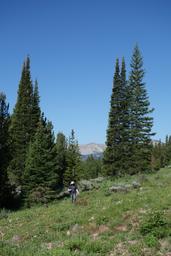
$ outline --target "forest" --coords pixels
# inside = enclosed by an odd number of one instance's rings
[[[156,172],[162,167],[170,165],[171,155],[171,136],[167,135],[164,142],[160,141],[153,143],[153,120],[152,113],[154,109],[150,107],[150,101],[148,96],[144,79],[144,74],[143,59],[139,47],[136,45],[133,51],[130,67],[130,72],[127,76],[125,60],[116,59],[115,69],[113,79],[113,84],[109,106],[108,124],[106,132],[106,147],[102,159],[96,159],[91,155],[84,161],[79,151],[79,143],[76,137],[75,129],[72,129],[68,139],[62,132],[54,134],[53,126],[52,122],[47,119],[40,107],[40,101],[38,81],[32,82],[30,63],[30,59],[28,56],[23,64],[18,90],[17,100],[12,113],[9,112],[9,104],[5,92],[0,92],[0,208],[17,209],[21,207],[30,207],[31,205],[53,201],[59,193],[67,188],[71,180],[78,181],[83,179],[87,180],[101,176],[106,177],[121,177],[121,176]]]

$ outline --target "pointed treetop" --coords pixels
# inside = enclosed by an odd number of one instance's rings
[[[122,60],[121,73],[121,78],[123,82],[126,81],[126,69],[125,60],[123,56]]]
[[[115,72],[118,73],[119,73],[119,68],[120,70],[119,65],[119,59],[117,57],[115,67]]]
[[[30,58],[28,54],[25,61],[25,66],[27,70],[30,70]]]
[[[139,48],[138,44],[136,44],[133,50],[133,53],[131,61],[131,68],[141,69],[143,65],[143,60],[141,52]]]
[[[36,96],[39,100],[39,95],[38,82],[36,78],[34,85],[34,93],[33,94],[35,98]]]

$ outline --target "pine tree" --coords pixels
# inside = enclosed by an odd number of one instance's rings
[[[13,155],[12,153],[12,160],[10,164],[8,172],[9,172],[9,176],[12,183],[16,184],[17,186],[22,184],[22,178],[25,166],[25,159],[28,148],[29,142],[33,138],[35,131],[37,127],[37,123],[40,115],[39,100],[38,89],[37,82],[33,93],[33,88],[31,79],[30,68],[30,60],[28,56],[25,62],[24,62],[22,71],[21,78],[19,85],[17,102],[16,103],[12,117],[11,121],[10,132],[13,150],[12,148]]]
[[[9,112],[9,106],[6,102],[6,96],[4,93],[0,93],[0,208],[6,206],[8,202],[7,203],[7,199],[9,195],[9,189],[7,173],[7,167],[9,163],[10,157],[9,138],[9,126],[10,118],[8,110]]]
[[[153,171],[156,171],[160,169],[161,168],[165,167],[166,163],[166,144],[161,142],[160,140],[159,142],[154,144],[152,150],[151,167]]]
[[[129,99],[130,99],[128,83],[126,77],[126,72],[125,61],[123,57],[122,59],[122,63],[120,75],[121,79],[121,88],[120,95],[121,93],[120,110],[120,138],[121,136],[120,145],[120,153],[121,151],[120,160],[120,173],[121,175],[126,174],[129,166],[130,157],[129,144],[129,130],[130,126],[129,121]]]
[[[54,135],[52,129],[52,124],[43,119],[39,123],[38,128],[33,140],[30,144],[26,159],[26,163],[24,175],[24,187],[25,197],[30,199],[33,195],[37,195],[38,190],[43,191],[43,197],[49,196],[49,192],[54,192],[57,188],[58,183],[59,181],[57,165],[56,150],[54,140]]]
[[[33,138],[35,133],[36,133],[36,132],[40,118],[41,114],[40,105],[39,107],[40,100],[38,86],[38,82],[36,79],[34,87],[32,100],[31,113],[31,138]]]
[[[82,162],[82,164],[84,171],[82,174],[81,178],[84,179],[88,179],[86,180],[96,178],[100,175],[102,170],[101,171],[102,167],[102,163],[101,159],[95,159],[93,155],[90,155],[86,160]]]
[[[130,99],[129,103],[130,111],[129,115],[130,131],[130,139],[129,137],[130,145],[130,165],[129,172],[132,174],[139,172],[149,171],[151,168],[151,155],[152,149],[151,136],[155,134],[153,132],[152,134],[153,118],[149,116],[153,110],[149,108],[150,104],[148,96],[146,91],[145,84],[143,81],[144,75],[143,62],[141,54],[137,45],[134,49],[131,64],[131,71],[129,81],[129,91]]]
[[[64,184],[63,178],[64,180],[64,174],[67,167],[67,142],[64,134],[63,133],[59,133],[57,134],[56,145],[57,161],[57,167],[59,178],[59,182],[58,184],[60,188],[63,188]]]
[[[128,117],[127,94],[127,89],[126,74],[124,58],[122,61],[122,68],[120,73],[119,63],[118,58],[116,61],[115,72],[113,80],[113,86],[110,104],[109,120],[107,132],[106,151],[105,149],[103,161],[104,167],[104,175],[122,175],[125,171],[127,151],[128,131],[129,126],[128,121]]]
[[[69,138],[69,142],[67,152],[67,168],[64,174],[64,185],[67,186],[68,186],[71,180],[78,181],[81,171],[81,155],[80,155],[78,143],[76,139],[75,140],[75,135],[74,130],[71,131],[71,135]]]

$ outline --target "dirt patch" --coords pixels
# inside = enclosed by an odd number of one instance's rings
[[[77,199],[76,204],[82,206],[87,206],[88,204],[88,200],[83,198],[79,199]]]
[[[110,231],[109,230],[109,227],[105,225],[100,225],[99,228],[99,234],[106,232]]]
[[[131,256],[131,255],[128,250],[125,244],[121,242],[122,243],[117,244],[113,251],[111,252],[110,252],[109,256]]]
[[[130,220],[131,229],[133,230],[133,231],[138,229],[139,227],[139,223],[140,225],[139,220],[139,218],[135,215],[133,215]]]
[[[169,241],[165,239],[163,239],[158,242],[160,242],[160,246],[161,250],[165,250],[170,251],[170,252],[167,253],[170,253],[170,255],[168,256],[171,256],[171,250],[171,245]]]
[[[91,235],[94,241],[95,240],[96,240],[100,234],[107,232],[110,230],[108,226],[104,225],[97,226],[96,223],[90,223],[88,226],[88,230]]]
[[[120,224],[122,225],[117,225],[119,226],[115,227],[115,231],[121,232],[125,232],[128,231],[127,225],[126,225]]]

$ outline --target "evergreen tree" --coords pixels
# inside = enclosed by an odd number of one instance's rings
[[[165,143],[163,143],[164,151],[164,166],[169,165],[171,162],[171,136],[168,136],[167,134],[165,141]]]
[[[130,150],[129,148],[130,156],[130,165],[129,172],[132,174],[139,172],[149,171],[151,168],[151,155],[152,149],[151,136],[155,134],[153,132],[152,134],[153,118],[149,116],[153,110],[149,108],[150,104],[148,96],[146,91],[145,84],[143,81],[144,75],[143,62],[141,54],[137,45],[135,46],[133,54],[131,64],[131,69],[129,81],[129,92],[130,98],[129,103],[130,111],[129,115],[130,133],[130,139],[129,137],[130,145]]]
[[[60,188],[63,188],[64,184],[63,178],[64,180],[64,174],[67,167],[67,142],[64,134],[63,133],[59,133],[57,134],[56,145],[57,161],[57,167],[59,178],[59,182],[58,184]]]
[[[126,159],[128,148],[127,150],[128,132],[129,125],[128,120],[127,92],[126,72],[124,58],[122,61],[122,68],[120,73],[119,62],[118,58],[116,61],[115,72],[113,80],[113,86],[110,104],[109,120],[107,132],[106,151],[105,149],[103,161],[104,167],[104,175],[122,175],[125,171]]]
[[[41,114],[40,105],[39,107],[40,100],[38,87],[38,83],[36,79],[34,87],[32,100],[31,113],[31,136],[33,139],[35,132],[36,134],[36,132],[40,118]]]
[[[82,174],[81,178],[84,179],[88,179],[86,180],[96,178],[101,174],[102,170],[102,160],[100,159],[95,159],[93,155],[90,155],[86,160],[82,162],[82,164],[84,172]]]
[[[78,143],[76,139],[75,140],[75,135],[74,130],[71,131],[71,135],[69,138],[69,142],[67,152],[67,168],[64,174],[64,185],[67,186],[68,186],[71,180],[78,181],[81,171],[81,155],[80,155]]]
[[[39,100],[38,89],[37,82],[33,93],[33,88],[31,79],[30,70],[30,60],[28,56],[25,62],[24,62],[22,71],[21,78],[19,85],[17,102],[16,103],[12,117],[10,129],[11,140],[12,142],[12,160],[9,167],[9,174],[11,182],[17,185],[22,185],[22,178],[25,166],[25,159],[28,148],[29,142],[33,138],[37,125],[38,119],[40,115]]]
[[[159,142],[154,144],[152,150],[151,167],[153,171],[156,171],[165,166],[165,144],[160,141]]]
[[[127,173],[127,171],[129,167],[130,156],[129,143],[129,130],[130,126],[129,119],[129,102],[130,98],[129,91],[128,83],[126,77],[126,72],[125,61],[123,57],[122,59],[122,63],[120,77],[121,75],[121,89],[120,93],[121,97],[120,106],[120,149],[121,154],[120,157],[120,173],[121,175]]]
[[[7,173],[7,167],[9,163],[10,154],[9,141],[9,134],[8,132],[10,119],[9,112],[9,106],[6,102],[6,97],[4,93],[0,93],[0,208],[6,206],[8,202],[7,201],[7,200],[9,196],[9,189]]]
[[[54,140],[54,135],[52,129],[52,124],[43,119],[39,123],[38,128],[33,140],[30,144],[26,159],[26,163],[24,175],[24,188],[25,196],[30,199],[37,190],[43,189],[43,196],[48,196],[49,192],[53,192],[57,189],[58,181],[56,150]]]
[[[9,125],[10,121],[9,108],[9,104],[6,103],[6,96],[4,93],[0,93],[0,169],[2,170],[6,169],[9,162]]]

